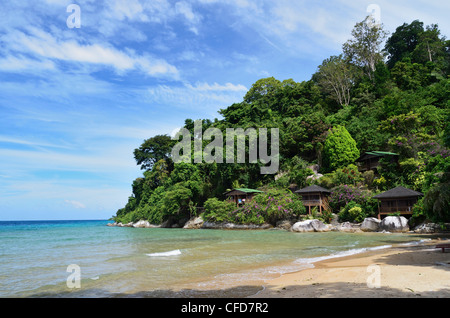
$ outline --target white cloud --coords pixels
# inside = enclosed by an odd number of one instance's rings
[[[127,1],[120,0],[117,0],[109,2],[109,11],[111,15],[120,20],[128,19],[129,20],[133,20],[148,21],[148,17],[144,14],[144,10],[142,4],[137,0],[125,0]]]
[[[186,84],[186,86],[190,89],[197,91],[218,91],[239,92],[245,92],[249,90],[242,84],[235,85],[231,83],[226,83],[225,85],[221,85],[217,83],[215,83],[211,85],[207,83],[197,83],[195,87],[190,84]]]
[[[195,116],[196,111],[202,113],[203,118],[214,117],[218,116],[217,112],[222,108],[224,108],[234,103],[241,102],[245,94],[248,90],[244,85],[238,84],[237,85],[229,83],[222,85],[216,83],[212,84],[204,83],[198,83],[194,85],[187,83],[183,86],[173,87],[175,86],[160,85],[148,88],[147,99],[150,104],[170,105],[174,111],[190,109],[191,116]]]
[[[143,55],[139,56],[130,50],[119,50],[108,44],[93,43],[89,44],[81,44],[74,40],[62,40],[58,39],[51,34],[42,30],[32,27],[28,28],[29,34],[17,30],[7,35],[0,38],[9,54],[30,54],[37,58],[43,59],[43,62],[33,62],[49,68],[53,65],[47,60],[55,60],[75,63],[100,65],[112,67],[119,73],[134,70],[138,70],[150,76],[167,76],[176,78],[179,76],[177,68],[160,58],[153,58],[148,55]],[[9,70],[16,64],[16,71],[24,68],[17,61],[12,65],[10,64],[9,69],[3,62],[3,67]],[[15,60],[10,55],[3,60]]]
[[[49,143],[48,141],[34,140],[21,139],[12,137],[4,136],[0,136],[0,143],[6,143],[20,145],[29,146],[35,148],[55,148],[66,149],[70,149],[70,147],[68,144],[62,145],[64,144]]]
[[[5,71],[29,71],[35,73],[50,70],[56,70],[55,64],[51,61],[47,59],[37,60],[28,58],[21,55],[13,56],[12,55],[0,59],[0,70]]]
[[[83,203],[73,200],[65,200],[65,204],[66,203],[72,206],[77,209],[86,209],[86,207]]]
[[[367,9],[370,4],[376,3],[381,9],[381,19],[388,31],[394,32],[395,28],[406,22],[409,23],[416,19],[422,20],[425,24],[438,23],[443,34],[448,36],[450,32],[450,21],[447,13],[450,9],[450,2],[437,0],[429,1],[415,0],[401,0],[395,1],[381,0],[374,2],[370,0],[357,1],[349,0],[326,1],[322,0],[317,1],[265,0],[258,1],[238,0],[221,1],[217,0],[196,0],[201,4],[207,6],[219,5],[229,8],[230,15],[229,19],[237,32],[246,32],[250,29],[261,37],[261,41],[288,56],[297,57],[317,58],[321,59],[325,52],[341,52],[342,44],[351,37],[351,31],[355,24],[363,20],[368,14]]]
[[[190,26],[190,30],[194,33],[198,35],[198,28],[197,28],[200,23],[202,17],[198,14],[194,13],[191,4],[185,1],[180,1],[175,4],[175,10],[177,13],[183,15],[186,20]]]

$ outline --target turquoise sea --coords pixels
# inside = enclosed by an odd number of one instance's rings
[[[276,277],[284,273],[296,271],[313,266],[314,262],[326,258],[343,256],[362,252],[371,249],[387,248],[393,245],[419,243],[424,237],[402,234],[358,234],[331,232],[327,233],[293,233],[281,230],[247,231],[122,228],[105,226],[109,221],[0,221],[0,297],[192,297],[217,297],[234,295],[243,296],[257,293],[267,279]],[[70,288],[66,281],[73,282],[74,273],[80,274],[80,288]],[[76,265],[78,272],[73,272],[71,265]],[[249,286],[236,288],[243,283]]]

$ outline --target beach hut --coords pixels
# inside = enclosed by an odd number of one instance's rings
[[[328,198],[331,193],[331,191],[316,185],[313,185],[296,191],[294,192],[302,196],[302,200],[303,204],[307,209],[310,215],[313,207],[318,207],[318,212],[322,213],[322,211],[326,210],[330,210],[328,202]]]
[[[419,192],[399,186],[399,187],[390,190],[380,194],[373,197],[379,201],[378,206],[379,213],[378,217],[380,220],[382,215],[387,215],[397,213],[401,215],[412,215],[412,210],[414,205],[423,194]]]
[[[233,201],[237,206],[245,204],[245,202],[251,201],[254,196],[260,193],[264,193],[261,191],[253,189],[241,188],[237,188],[239,189],[234,189],[225,193],[225,196],[229,199],[227,200]]]
[[[398,157],[398,154],[389,152],[375,151],[370,151],[372,152],[367,152],[360,156],[355,162],[359,163],[358,168],[360,172],[364,172],[367,171],[372,170],[376,172],[378,167],[379,167],[379,160],[386,157],[391,159],[391,161],[396,161]]]

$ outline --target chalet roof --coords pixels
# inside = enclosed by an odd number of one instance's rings
[[[265,193],[262,191],[253,189],[243,188],[236,188],[238,189],[234,189],[226,192],[225,195],[226,195],[232,192],[237,191],[239,192],[251,194],[252,193]]]
[[[300,194],[305,193],[331,193],[331,191],[316,185],[312,185],[312,186],[307,187],[303,189],[295,191],[295,192]]]
[[[376,157],[392,156],[398,156],[398,154],[390,152],[378,151],[370,151],[361,155],[361,157],[356,161],[361,161]]]
[[[395,188],[375,196],[372,198],[379,199],[397,198],[406,197],[414,197],[423,196],[423,194],[419,192],[399,186]]]

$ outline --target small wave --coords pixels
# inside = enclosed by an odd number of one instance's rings
[[[384,246],[380,246],[369,248],[368,247],[368,251],[379,250],[384,249],[391,248],[394,246],[390,245],[382,245]]]
[[[406,243],[400,244],[400,246],[414,246],[421,245],[427,242],[431,241],[431,239],[421,239],[423,240],[414,241]]]
[[[152,257],[162,257],[177,256],[182,254],[183,253],[179,250],[173,250],[175,251],[170,251],[166,252],[156,253],[146,254],[147,256]]]
[[[301,258],[296,260],[295,263],[306,264],[312,264],[325,260],[344,257],[358,254],[370,251],[385,249],[390,248],[393,246],[391,245],[382,245],[384,246],[379,246],[375,247],[367,248],[352,249],[344,251],[334,253],[329,255],[317,257],[309,258]]]

